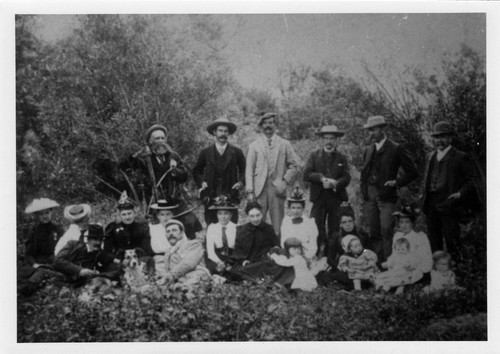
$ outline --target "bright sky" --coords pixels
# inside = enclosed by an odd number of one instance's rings
[[[364,60],[375,65],[385,60],[394,61],[394,65],[423,65],[427,67],[438,66],[444,52],[456,52],[462,43],[466,43],[483,56],[486,54],[486,15],[481,13],[471,14],[456,14],[268,14],[246,15],[214,15],[223,25],[228,34],[236,33],[224,51],[234,71],[235,76],[242,86],[249,88],[253,87],[275,91],[278,84],[278,70],[289,64],[301,64],[318,67],[324,64],[339,64],[351,75],[357,76],[362,73],[359,63]],[[45,15],[40,17],[39,35],[45,39],[57,39],[68,35],[75,24],[73,16],[61,15]]]

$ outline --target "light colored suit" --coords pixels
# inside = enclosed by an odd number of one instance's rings
[[[269,209],[272,224],[276,234],[279,234],[281,225],[284,215],[284,202],[286,197],[287,185],[291,185],[299,167],[299,161],[290,142],[276,135],[273,138],[273,142],[270,150],[267,139],[263,134],[255,141],[250,144],[246,162],[245,179],[247,192],[253,191],[259,204],[263,207],[263,215],[266,216]],[[270,154],[275,153],[274,166],[269,166],[271,159]]]

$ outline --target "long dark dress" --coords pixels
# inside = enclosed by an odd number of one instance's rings
[[[267,276],[271,277],[273,281],[283,285],[288,285],[292,283],[295,275],[293,267],[285,267],[278,265],[273,261],[268,258],[267,253],[274,247],[279,247],[279,242],[273,227],[265,222],[261,222],[258,226],[248,223],[237,227],[234,254],[229,258],[234,267],[223,274],[231,280],[236,281],[248,280],[255,281],[259,280]],[[244,266],[241,264],[247,259],[250,263]]]

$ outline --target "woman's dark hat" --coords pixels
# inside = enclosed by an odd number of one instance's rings
[[[230,211],[238,209],[236,205],[234,205],[232,201],[229,197],[225,195],[222,195],[212,199],[212,204],[209,208],[209,210],[228,210]]]
[[[298,186],[296,187],[295,187],[291,194],[287,199],[287,202],[290,203],[294,202],[303,203],[306,201],[303,196],[303,193]]]
[[[355,217],[355,213],[353,208],[349,202],[342,202],[339,209],[339,215],[348,215],[353,217],[353,218]]]
[[[393,213],[391,214],[394,216],[399,217],[397,218],[404,217],[409,217],[414,223],[420,211],[419,209],[415,209],[410,206],[407,205],[402,207],[401,208],[400,210]]]
[[[133,210],[135,207],[135,205],[132,199],[129,198],[126,191],[123,191],[118,202],[118,204],[117,208],[119,211],[124,210]]]
[[[170,210],[175,209],[179,207],[179,203],[175,200],[171,198],[166,198],[168,199],[162,199],[158,200],[158,202],[151,205],[151,209],[158,210]]]
[[[237,126],[226,118],[218,118],[218,119],[211,123],[207,126],[207,132],[213,136],[213,132],[218,126],[222,125],[227,127],[230,135],[234,134],[237,129]]]

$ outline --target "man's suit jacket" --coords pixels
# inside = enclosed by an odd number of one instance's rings
[[[377,152],[374,144],[371,144],[365,151],[363,157],[363,164],[361,172],[361,191],[365,200],[368,200],[368,181],[372,159],[374,159],[375,154],[380,154],[380,165],[382,168],[378,173],[378,179],[376,185],[379,190],[379,198],[384,201],[391,201],[395,202],[397,199],[397,189],[408,184],[418,177],[418,172],[409,154],[401,145],[397,144],[391,140],[387,139],[381,149]],[[390,180],[396,180],[396,187],[388,187],[383,185]],[[398,171],[400,167],[404,170],[404,174],[398,178]]]
[[[266,137],[262,136],[250,144],[248,154],[246,161],[246,167],[245,178],[247,191],[253,191],[257,198],[262,193],[268,174],[268,161],[267,144]],[[281,182],[283,180],[290,184],[298,170],[299,162],[297,157],[289,141],[276,135],[274,143],[278,146],[279,151],[274,168],[275,181]]]
[[[474,190],[474,180],[476,177],[474,167],[470,160],[469,155],[452,147],[441,161],[445,163],[444,172],[445,177],[437,183],[437,195],[443,204],[437,206],[438,210],[441,209],[445,212],[451,213],[455,212],[467,203],[467,199]],[[427,214],[429,207],[427,198],[429,190],[430,174],[431,160],[437,163],[436,156],[437,152],[435,151],[428,154],[426,158],[425,171],[422,189],[423,194],[422,201],[423,211]],[[448,199],[449,195],[460,191],[461,199],[454,201]]]
[[[221,188],[223,194],[230,195],[232,186],[238,182],[244,183],[246,162],[242,150],[232,145],[228,144],[222,156],[223,161],[222,166],[223,174],[219,175],[216,159],[219,153],[214,143],[212,145],[202,150],[199,155],[196,165],[193,170],[194,178],[199,188],[204,180],[208,185],[208,194],[211,198],[216,197],[215,193],[217,184],[217,179],[220,178]]]
[[[304,180],[310,183],[310,201],[314,203],[322,194],[325,190],[321,180],[324,177],[332,178],[338,181],[335,194],[341,201],[347,201],[348,199],[347,193],[345,189],[351,180],[348,163],[346,157],[337,151],[333,153],[332,160],[330,164],[330,171],[328,171],[327,161],[328,161],[327,153],[322,149],[318,149],[309,156],[304,169]]]

